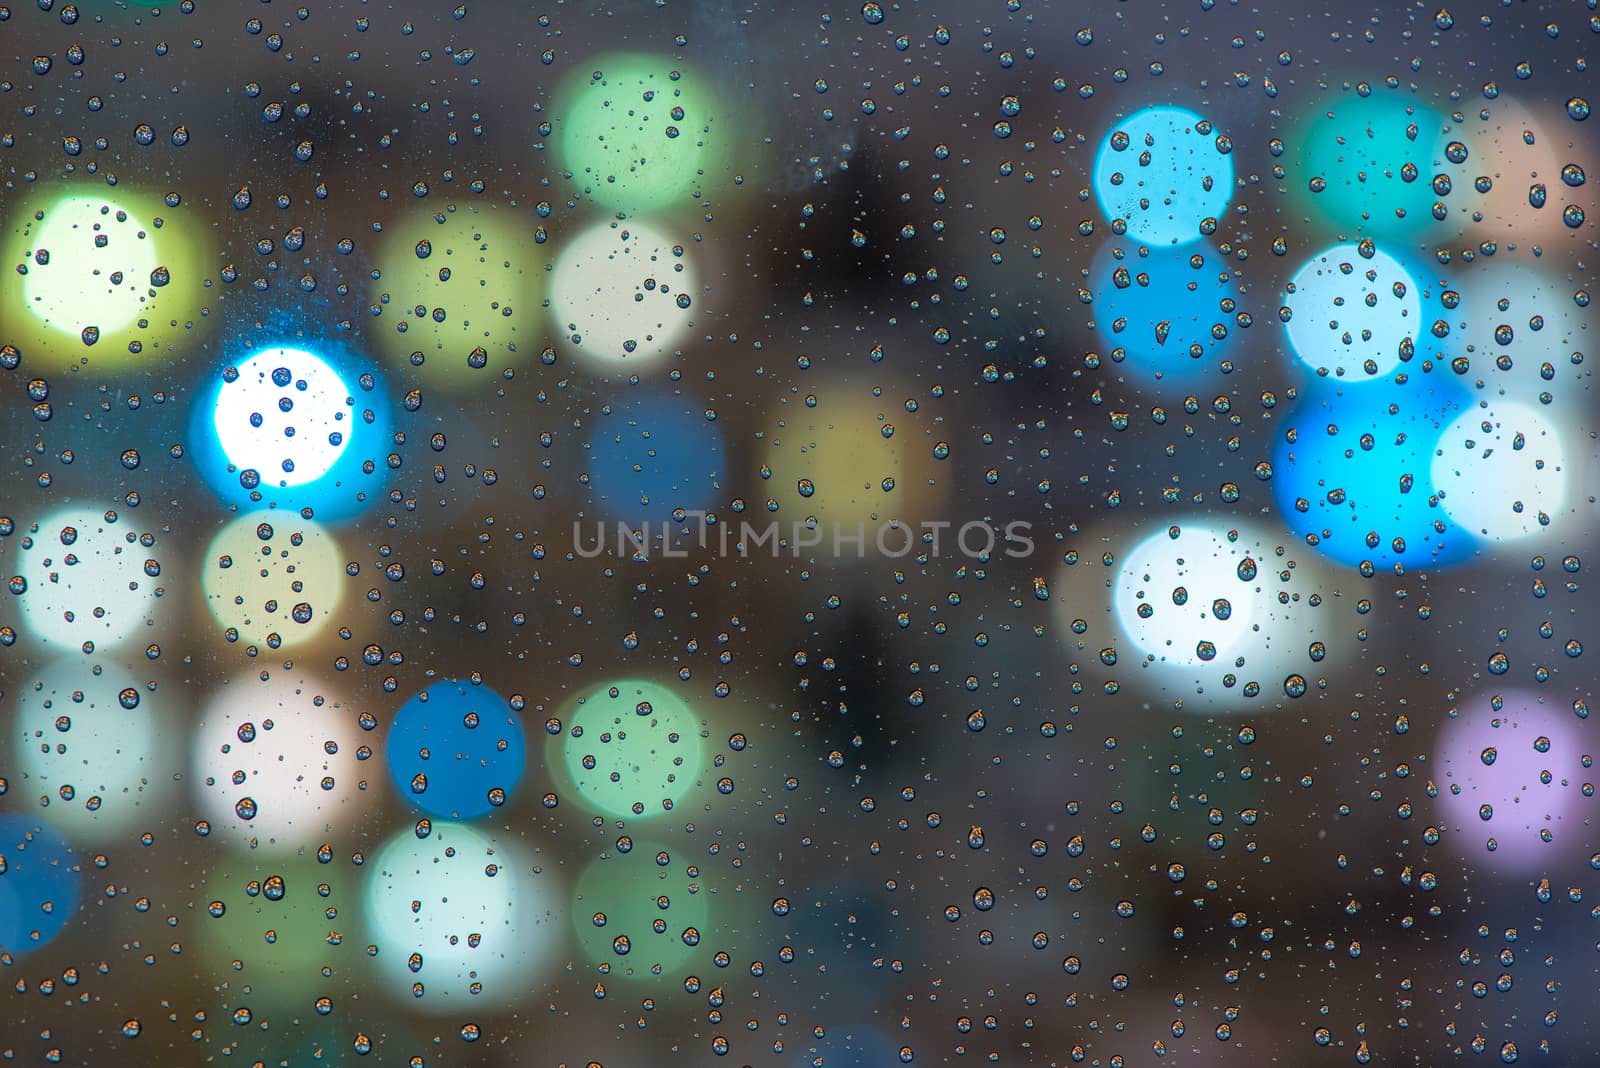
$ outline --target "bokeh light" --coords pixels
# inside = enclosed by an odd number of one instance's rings
[[[1453,365],[1464,360],[1466,381],[1482,384],[1492,397],[1544,409],[1569,427],[1580,421],[1588,404],[1593,371],[1587,355],[1594,351],[1588,295],[1581,281],[1556,275],[1541,263],[1501,259],[1451,267],[1446,277],[1433,282],[1427,317],[1445,324],[1450,332],[1435,344],[1441,359]]]
[[[659,842],[633,841],[628,851],[612,849],[590,862],[579,877],[572,896],[571,924],[584,954],[595,965],[605,968],[609,978],[643,978],[671,974],[697,956],[707,935],[712,913],[706,886],[692,874],[685,851],[671,849]]]
[[[1600,837],[1593,808],[1600,427],[1593,300],[1600,257],[1600,120],[1592,116],[1597,0],[1415,7],[1215,2],[793,5],[371,2],[326,6],[185,0],[1,0],[0,381],[11,404],[0,435],[0,731],[0,1065],[138,1068],[678,1068],[883,1068],[1486,1062],[1600,1067],[1600,1020],[1586,1011],[1600,945]]]
[[[350,389],[329,365],[314,354],[301,349],[279,347],[260,351],[225,373],[214,410],[214,429],[229,460],[237,468],[262,472],[264,478],[285,486],[298,486],[322,477],[330,470],[347,446],[353,400]]]
[[[1584,862],[1595,846],[1590,832],[1595,804],[1580,785],[1593,779],[1586,754],[1592,753],[1583,721],[1574,715],[1574,707],[1530,692],[1509,691],[1502,693],[1476,693],[1458,703],[1456,718],[1446,720],[1435,749],[1433,778],[1438,788],[1437,805],[1447,843],[1474,867],[1519,874],[1547,872]]]
[[[1230,142],[1213,124],[1193,111],[1180,107],[1154,106],[1115,121],[1102,140],[1094,165],[1093,187],[1104,213],[1116,224],[1125,224],[1128,235],[1151,246],[1183,245],[1201,238],[1227,208],[1233,192],[1234,174]]]
[[[223,526],[210,542],[203,560],[203,585],[207,605],[226,642],[264,643],[269,648],[286,648],[313,638],[336,616],[344,598],[345,564],[334,536],[317,523],[280,511],[264,510],[237,517]]]
[[[7,540],[6,565],[14,577],[11,591],[15,594],[21,581],[20,607],[24,634],[50,649],[81,648],[87,643],[103,653],[139,639],[147,631],[152,634],[162,613],[158,599],[164,591],[163,548],[154,534],[131,524],[132,515],[75,506],[51,512],[25,531],[13,530]]]
[[[618,52],[599,55],[579,62],[580,69],[564,82],[557,94],[556,144],[558,155],[586,197],[607,210],[633,214],[677,207],[696,208],[696,194],[721,176],[727,133],[721,123],[728,106],[706,74],[676,58],[640,52]]]
[[[201,255],[194,236],[177,216],[164,216],[157,200],[146,194],[120,190],[111,195],[97,192],[19,197],[9,203],[4,233],[0,235],[0,262],[14,279],[0,299],[0,343],[17,347],[30,368],[60,371],[88,359],[98,369],[168,362],[180,355],[176,347],[190,335],[206,299]]]
[[[1091,279],[1095,324],[1119,368],[1142,376],[1185,383],[1216,374],[1237,328],[1239,314],[1246,310],[1238,304],[1237,289],[1222,257],[1206,244],[1130,251],[1121,244],[1102,245],[1091,264]]]
[[[79,900],[82,872],[77,854],[67,841],[50,826],[16,813],[0,813],[0,963],[8,964],[49,943],[74,919]]]
[[[1600,167],[1600,157],[1591,141],[1580,136],[1567,119],[1532,94],[1512,95],[1502,89],[1497,98],[1468,113],[1461,135],[1471,154],[1465,171],[1475,176],[1473,199],[1452,205],[1457,212],[1470,210],[1475,231],[1512,248],[1557,247],[1581,234],[1564,219],[1565,208],[1577,206],[1591,219],[1596,208],[1595,185],[1587,181],[1575,186],[1569,182],[1577,177],[1566,168],[1575,164],[1579,173],[1592,174]],[[1484,178],[1489,184],[1487,191],[1482,188]]]
[[[1115,553],[1116,578],[1108,586],[1117,639],[1100,654],[1107,668],[1126,663],[1129,645],[1138,654],[1139,676],[1126,680],[1177,708],[1214,714],[1250,712],[1305,695],[1308,681],[1346,655],[1341,633],[1331,625],[1327,594],[1335,588],[1328,570],[1308,550],[1301,554],[1257,524],[1198,514],[1143,535],[1131,548]],[[1057,615],[1064,632],[1087,633],[1083,598],[1090,595],[1093,579],[1082,562],[1060,570]]]
[[[228,843],[283,852],[314,849],[360,822],[363,812],[354,711],[319,681],[281,670],[263,681],[260,672],[235,676],[222,682],[205,701],[192,728],[190,782],[199,811],[211,827],[211,835]]]
[[[1383,380],[1324,385],[1303,394],[1280,435],[1271,464],[1273,492],[1281,515],[1296,534],[1335,560],[1348,565],[1442,565],[1460,561],[1474,551],[1472,534],[1452,525],[1431,483],[1434,457],[1445,427],[1465,410],[1469,397],[1453,383],[1414,377],[1402,383]]]
[[[1410,234],[1433,223],[1434,177],[1445,169],[1447,140],[1441,118],[1424,102],[1393,89],[1348,89],[1309,101],[1288,137],[1290,157],[1286,184],[1306,210],[1342,235],[1379,237]]]
[[[699,293],[698,273],[689,253],[657,227],[632,221],[603,223],[581,232],[568,241],[556,264],[550,292],[550,306],[557,330],[573,345],[579,356],[595,370],[642,366],[670,354],[693,324]]]
[[[593,690],[570,705],[561,748],[560,767],[584,804],[617,818],[645,818],[671,810],[697,788],[706,756],[699,718],[691,707],[666,684],[642,679],[622,679]]]
[[[1241,545],[1224,530],[1193,526],[1160,531],[1143,539],[1124,557],[1113,604],[1121,627],[1144,655],[1185,667],[1220,659],[1224,666],[1242,653],[1265,620],[1257,618],[1264,606],[1257,581],[1259,570],[1248,545]]]
[[[1564,516],[1571,473],[1559,432],[1545,414],[1522,404],[1505,402],[1468,409],[1444,428],[1430,469],[1430,482],[1452,522],[1497,544],[1517,540],[1539,533]]]
[[[349,926],[361,905],[358,874],[341,854],[342,865],[335,868],[333,855],[309,844],[305,851],[264,857],[256,853],[219,857],[203,879],[193,885],[188,924],[195,925],[194,967],[207,979],[224,1009],[267,1013],[292,1009],[309,1017],[349,1010],[350,984],[361,984],[366,950]]]
[[[504,805],[521,780],[526,760],[526,742],[520,717],[505,698],[486,686],[447,680],[432,684],[409,699],[395,714],[384,749],[395,787],[408,802],[432,814],[452,819],[473,819]]]
[[[36,674],[24,673],[15,697],[13,731],[17,744],[16,759],[24,790],[37,797],[51,822],[76,838],[101,841],[129,830],[152,828],[173,785],[166,756],[174,728],[167,693],[123,666],[90,662],[76,656],[54,661]]]
[[[382,392],[383,382],[366,362],[337,345],[295,343],[253,347],[241,362],[221,364],[196,401],[190,419],[193,458],[206,483],[228,504],[251,511],[267,508],[298,512],[309,507],[316,520],[334,522],[355,516],[376,499],[393,445],[390,407]]]
[[[1343,243],[1312,256],[1295,274],[1282,301],[1287,313],[1286,328],[1291,346],[1301,361],[1311,368],[1340,377],[1371,377],[1389,374],[1414,352],[1418,335],[1423,329],[1420,287],[1403,265],[1378,247]]]
[[[382,990],[416,1011],[457,1014],[471,1007],[491,1011],[538,994],[540,968],[556,959],[561,937],[554,921],[559,895],[550,878],[531,867],[519,848],[461,824],[441,823],[422,839],[409,828],[393,835],[371,859],[364,918],[371,941],[377,947]]]
[[[837,525],[845,536],[855,536],[858,526],[865,529],[868,555],[877,550],[876,528],[894,520],[913,525],[937,512],[948,493],[936,454],[940,440],[922,429],[896,395],[914,398],[916,391],[908,386],[863,389],[844,381],[819,383],[816,407],[787,410],[765,449],[760,481],[751,489],[756,500],[770,497],[780,505],[776,517],[790,523],[813,519],[824,526],[822,544],[831,546],[832,525]],[[905,535],[885,538],[889,550],[897,552],[905,542]]]
[[[722,434],[703,403],[683,394],[634,389],[618,394],[588,417],[587,466],[595,499],[604,515],[632,522],[667,521],[675,511],[710,511],[717,502],[726,469]]]
[[[535,213],[496,204],[451,205],[441,210],[416,210],[387,226],[377,251],[371,289],[374,315],[366,332],[375,340],[391,370],[419,373],[430,386],[459,390],[470,387],[478,375],[498,377],[502,368],[525,366],[545,348],[543,312],[548,257],[540,246],[545,234]]]

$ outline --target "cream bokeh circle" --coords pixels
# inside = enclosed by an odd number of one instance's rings
[[[550,305],[557,331],[585,361],[602,366],[633,367],[658,360],[669,353],[685,339],[694,322],[700,297],[698,275],[689,251],[654,226],[631,221],[604,223],[579,233],[566,245],[557,261],[551,284]]]
[[[284,648],[315,637],[336,616],[343,600],[346,567],[334,536],[316,522],[274,510],[263,510],[232,519],[212,538],[202,563],[204,592],[208,608],[226,638]]]
[[[190,784],[201,815],[210,823],[212,835],[228,843],[283,852],[314,849],[357,823],[364,808],[353,710],[317,680],[280,672],[263,681],[259,673],[243,674],[221,682],[203,703],[192,731]]]

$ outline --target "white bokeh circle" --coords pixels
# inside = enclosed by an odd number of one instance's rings
[[[1114,609],[1123,631],[1145,656],[1186,667],[1214,661],[1229,663],[1248,646],[1258,610],[1254,580],[1242,580],[1239,568],[1250,557],[1249,546],[1230,540],[1218,530],[1197,526],[1182,528],[1175,538],[1165,529],[1142,540],[1123,559],[1115,590]]]
[[[330,694],[319,682],[291,674],[276,673],[263,682],[258,672],[226,679],[208,696],[193,727],[190,781],[201,816],[210,823],[212,836],[232,844],[283,851],[311,850],[359,819],[362,796],[351,712],[338,695]]]
[[[117,513],[94,511],[85,507],[70,507],[52,512],[37,522],[32,530],[13,534],[7,560],[10,572],[27,584],[19,600],[25,631],[45,647],[78,648],[89,641],[102,653],[131,641],[153,623],[162,571],[153,537],[146,540]]]
[[[1223,717],[1285,707],[1285,701],[1315,697],[1317,679],[1349,662],[1359,644],[1337,623],[1339,572],[1312,550],[1283,539],[1282,532],[1258,523],[1238,523],[1227,517],[1190,514],[1179,524],[1141,528],[1129,533],[1110,523],[1093,532],[1110,551],[1064,560],[1049,579],[1048,593],[1063,652],[1073,659],[1099,654],[1106,681],[1158,707]]]
[[[239,470],[256,470],[267,485],[300,486],[322,477],[332,468],[349,444],[354,406],[352,391],[340,375],[321,357],[298,348],[276,347],[261,350],[227,371],[216,401],[213,425],[228,461]]]
[[[654,227],[630,221],[603,224],[579,233],[558,257],[550,290],[550,305],[559,329],[585,358],[602,363],[642,364],[668,354],[693,324],[698,291],[697,273],[682,247]]]
[[[1401,263],[1379,248],[1341,243],[1311,257],[1294,276],[1283,298],[1289,317],[1285,328],[1296,356],[1309,367],[1339,376],[1371,377],[1389,374],[1402,362],[1402,345],[1412,342],[1424,328],[1418,283]]]
[[[1544,530],[1559,517],[1566,503],[1569,468],[1557,427],[1537,411],[1523,404],[1503,402],[1464,412],[1444,429],[1431,466],[1431,483],[1450,518],[1476,535],[1499,541],[1519,540]]]

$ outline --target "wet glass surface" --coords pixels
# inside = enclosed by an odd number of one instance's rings
[[[1594,673],[1599,401],[1594,384],[1595,2],[1435,6],[1184,3],[589,4],[11,0],[0,18],[0,822],[0,1061],[25,1065],[749,1066],[1598,1063]]]

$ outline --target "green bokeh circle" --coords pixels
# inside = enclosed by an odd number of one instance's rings
[[[375,257],[377,272],[370,286],[373,305],[379,309],[366,328],[390,370],[416,374],[435,387],[462,389],[498,377],[502,369],[532,363],[548,341],[543,304],[548,258],[538,239],[539,221],[533,212],[497,205],[453,205],[441,211],[417,210],[386,227]],[[474,366],[474,353],[481,348],[481,367]],[[422,353],[422,365],[413,364],[412,354]]]
[[[556,96],[555,144],[560,160],[587,198],[610,210],[632,215],[692,204],[691,197],[708,182],[719,179],[726,160],[726,111],[709,76],[665,57],[644,53],[619,52],[596,56],[565,81]]]
[[[584,804],[617,818],[644,818],[670,811],[697,787],[706,756],[700,719],[684,700],[662,683],[639,679],[622,679],[592,691],[567,706],[559,766],[551,770],[564,776]]]
[[[658,842],[637,841],[628,852],[610,851],[590,863],[579,877],[572,897],[571,912],[574,932],[585,956],[611,978],[646,978],[670,974],[694,959],[697,953],[714,951],[707,933],[711,911],[706,889],[696,878],[686,849],[670,849]],[[618,938],[626,940],[627,953],[618,952]]]

